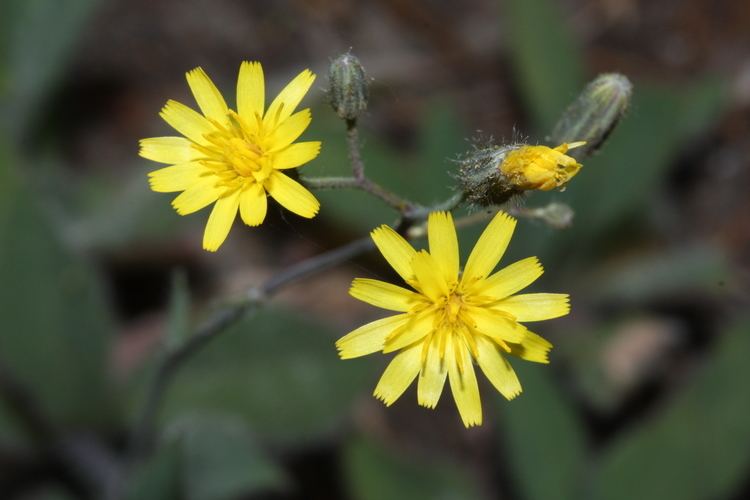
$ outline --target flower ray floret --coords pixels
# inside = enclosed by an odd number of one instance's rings
[[[213,204],[204,233],[203,246],[208,251],[216,251],[226,239],[238,211],[243,222],[250,226],[258,226],[264,221],[267,211],[267,196],[271,196],[283,207],[303,217],[313,218],[319,210],[319,202],[305,187],[285,174],[284,170],[297,168],[314,159],[320,153],[320,141],[295,142],[311,122],[310,109],[294,112],[316,77],[308,70],[304,70],[285,87],[266,109],[264,74],[259,62],[242,62],[237,84],[237,111],[230,109],[219,91],[203,69],[197,68],[186,73],[188,84],[199,108],[200,113],[174,100],[168,100],[159,115],[182,136],[148,138],[140,141],[140,155],[150,160],[171,165],[149,173],[150,187],[157,192],[182,192],[171,203],[179,215],[187,215]]]
[[[521,385],[506,356],[511,355],[533,362],[547,363],[550,343],[520,323],[561,317],[569,312],[568,294],[544,293],[516,294],[541,276],[543,269],[536,257],[525,258],[493,273],[510,240],[517,221],[504,213],[498,213],[484,231],[470,255],[462,272],[459,268],[458,242],[452,216],[444,212],[433,212],[428,219],[428,250],[417,251],[407,241],[388,226],[381,226],[370,234],[382,255],[407,284],[408,288],[372,279],[358,278],[353,281],[350,292],[353,297],[397,314],[368,323],[339,339],[336,345],[342,360],[379,352],[398,352],[383,374],[374,391],[374,396],[389,406],[396,401],[416,378],[418,404],[430,408],[436,407],[447,378],[464,426],[469,427],[482,424],[482,411],[474,364],[476,363],[495,388],[509,400],[521,393]]]

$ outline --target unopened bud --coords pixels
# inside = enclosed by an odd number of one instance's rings
[[[369,84],[363,68],[358,59],[349,52],[340,56],[332,62],[329,71],[329,94],[331,105],[341,119],[348,120],[354,120],[366,109],[369,96]]]
[[[598,149],[607,138],[628,108],[632,91],[632,85],[628,78],[623,75],[614,73],[600,75],[588,84],[581,94],[565,111],[555,126],[550,136],[550,143],[557,144],[575,141],[586,141],[586,145],[573,155],[582,158]]]
[[[571,149],[585,146],[584,140],[568,144],[564,143],[554,148],[544,146],[519,144],[475,150],[467,155],[461,162],[459,177],[466,196],[469,201],[485,206],[505,203],[513,196],[528,190],[540,190],[545,191],[564,187],[569,180],[576,175],[582,166],[576,159],[566,154]]]

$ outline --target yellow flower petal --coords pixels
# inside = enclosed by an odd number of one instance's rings
[[[210,133],[214,129],[213,125],[200,114],[185,105],[173,100],[169,100],[161,110],[160,115],[166,122],[176,130],[192,141],[199,144],[205,144],[204,134]]]
[[[352,297],[380,308],[396,311],[404,312],[409,310],[421,297],[417,294],[404,288],[392,284],[377,280],[364,278],[357,278],[353,280],[349,293]]]
[[[270,153],[280,151],[287,147],[299,137],[308,127],[312,119],[311,111],[308,107],[294,114],[280,124],[276,129],[269,140],[270,148]]]
[[[451,390],[462,420],[466,428],[482,424],[482,414],[481,403],[478,386],[470,354],[461,339],[453,337],[446,347],[446,360]]]
[[[507,342],[520,343],[523,339],[527,331],[525,327],[492,309],[483,307],[472,307],[466,307],[466,319],[470,326],[471,326],[481,333],[499,342]]]
[[[435,316],[433,310],[427,310],[417,314],[411,314],[408,323],[392,331],[387,338],[383,348],[383,353],[389,353],[399,350],[423,339],[434,330]]]
[[[542,363],[549,363],[548,354],[552,347],[551,343],[542,337],[528,330],[521,344],[509,344],[510,350],[510,354],[521,358],[528,361]]]
[[[423,250],[416,254],[412,260],[411,265],[419,287],[419,290],[432,300],[436,300],[448,294],[449,288],[442,273],[435,271],[440,269],[432,256]]]
[[[412,260],[416,254],[414,248],[398,233],[388,226],[382,225],[371,232],[371,237],[383,256],[390,265],[406,282],[410,284],[414,282],[414,275],[411,264]]]
[[[249,188],[244,189],[240,195],[240,200],[239,207],[241,217],[244,223],[250,226],[258,226],[264,221],[267,211],[267,196],[265,191],[261,185],[257,184],[252,184]]]
[[[529,285],[537,279],[543,274],[543,268],[536,257],[531,257],[518,261],[500,270],[484,280],[478,281],[472,292],[477,294],[490,296],[496,299],[503,299],[521,290]]]
[[[315,79],[315,75],[306,69],[291,81],[278,95],[273,101],[269,107],[264,117],[264,125],[268,128],[273,129],[289,117],[294,111],[310,88]]]
[[[286,209],[303,217],[310,218],[314,217],[318,212],[320,205],[318,201],[307,189],[297,182],[285,175],[277,171],[273,171],[264,185],[270,195],[280,204]]]
[[[172,205],[180,215],[186,215],[197,211],[207,206],[217,200],[224,190],[223,188],[215,187],[216,179],[212,177],[207,177],[202,179],[187,189],[172,201]]]
[[[263,116],[265,101],[265,92],[264,75],[262,67],[259,62],[253,62],[243,61],[240,68],[237,86],[237,99],[238,113],[247,124],[251,127],[253,132],[257,131],[257,124]]]
[[[312,160],[318,156],[321,148],[321,141],[310,141],[308,142],[299,142],[291,145],[275,154],[273,158],[273,168],[279,170],[294,168],[298,167]]]
[[[408,387],[418,374],[421,366],[420,358],[422,345],[417,345],[399,353],[393,359],[384,372],[374,391],[374,396],[382,401],[388,406],[394,403]]]
[[[457,282],[459,269],[459,251],[457,237],[452,215],[446,212],[434,212],[429,214],[428,223],[428,236],[430,253],[438,265],[442,270],[446,281],[449,285]]]
[[[149,172],[148,176],[151,189],[156,192],[172,192],[183,191],[189,188],[201,180],[201,174],[208,170],[199,163],[195,162],[187,163],[169,166],[155,171]]]
[[[418,404],[428,408],[434,408],[436,407],[442,392],[448,372],[445,362],[441,359],[438,347],[438,336],[449,333],[442,332],[430,341],[425,361],[420,373],[418,381]]]
[[[514,370],[506,358],[501,353],[497,345],[492,342],[488,339],[481,337],[476,338],[478,355],[477,360],[480,367],[487,378],[493,385],[506,399],[510,400],[519,395],[522,391],[522,387]]]
[[[202,68],[198,67],[190,71],[186,74],[187,82],[200,109],[205,116],[218,122],[223,124],[227,122],[227,105],[222,95]]]
[[[139,155],[144,158],[161,163],[172,164],[178,164],[190,162],[200,156],[198,152],[192,148],[190,141],[183,137],[156,137],[152,138],[143,139],[139,141],[140,148]]]
[[[471,285],[473,281],[485,278],[491,273],[506,250],[516,225],[516,220],[500,211],[489,224],[480,237],[470,255],[467,262],[461,282],[466,285]]]
[[[407,323],[408,319],[408,314],[399,314],[371,322],[360,327],[352,331],[337,341],[336,346],[342,359],[348,359],[362,356],[382,350],[387,336],[396,329]]]
[[[208,251],[216,251],[222,244],[225,240],[233,224],[239,206],[240,190],[238,190],[227,196],[220,198],[216,203],[210,215],[205,229],[203,241],[203,248]]]
[[[506,312],[512,315],[520,322],[525,322],[540,321],[560,317],[570,313],[569,294],[545,293],[533,293],[531,294],[522,294],[509,297],[497,303],[493,308],[494,309]]]

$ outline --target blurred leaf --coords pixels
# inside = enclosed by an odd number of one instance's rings
[[[440,101],[433,101],[420,121],[416,152],[406,153],[398,151],[369,134],[366,127],[361,128],[362,154],[367,167],[367,175],[388,189],[419,203],[428,204],[446,200],[451,194],[451,189],[456,183],[451,174],[454,168],[450,160],[467,148],[462,139],[464,135],[457,115],[449,106]],[[322,215],[341,221],[353,228],[367,231],[380,224],[392,222],[397,216],[396,212],[368,194],[354,191],[319,191],[315,194],[321,199]],[[340,121],[330,118],[331,112],[321,110],[319,123],[313,123],[314,130],[309,133],[310,137],[322,137],[324,144],[320,158],[302,172],[307,176],[351,175],[351,171],[347,155],[344,124]]]
[[[190,295],[188,287],[187,276],[184,270],[178,270],[173,273],[169,308],[168,323],[166,337],[167,349],[172,350],[177,348],[182,345],[189,331],[189,327]]]
[[[727,330],[720,338],[713,354],[694,376],[689,385],[683,388],[662,411],[619,438],[601,457],[599,469],[592,486],[592,497],[603,500],[634,499],[645,500],[671,498],[686,500],[729,498],[746,479],[746,472],[750,466],[750,449],[747,445],[750,440],[750,393],[743,384],[750,376],[750,365],[746,362],[750,354],[750,321],[745,319]]]
[[[566,397],[554,383],[549,366],[520,362],[513,364],[523,385],[523,393],[510,403],[501,398],[496,398],[498,411],[502,418],[501,426],[503,441],[508,445],[507,460],[502,462],[510,467],[526,500],[545,500],[549,499],[572,500],[581,498],[580,485],[587,453],[582,425]]]
[[[192,411],[202,409],[240,415],[263,438],[274,438],[284,442],[298,442],[333,430],[345,417],[353,398],[368,385],[368,363],[346,363],[339,360],[334,345],[337,335],[306,315],[300,315],[291,310],[267,309],[248,317],[213,341],[185,367],[168,395],[165,414],[168,418],[188,409]]]
[[[165,499],[173,499],[182,498],[180,485],[181,451],[179,443],[174,441],[164,443],[159,447],[156,453],[143,462],[136,465],[129,478],[125,487],[124,500]]]
[[[0,22],[1,32],[5,38],[5,56],[0,63],[0,103],[1,115],[9,122],[3,124],[9,133],[16,137],[24,131],[30,120],[42,104],[45,97],[55,83],[72,54],[72,50],[85,22],[98,2],[94,0],[70,0],[63,4],[54,0],[4,0]]]
[[[16,500],[74,500],[74,497],[61,487],[53,486],[43,486],[33,491],[13,498]]]
[[[415,457],[406,456],[404,452],[389,449],[371,440],[362,438],[354,438],[348,442],[344,451],[345,473],[350,495],[356,500],[408,499],[413,500],[467,500],[483,498],[473,480],[459,463],[455,463],[432,456]]]
[[[653,299],[698,290],[716,290],[730,279],[728,262],[720,250],[716,247],[705,245],[685,245],[681,244],[677,247],[647,254],[637,254],[624,261],[618,261],[610,265],[599,268],[597,274],[585,285],[588,291],[596,290],[596,295],[590,295],[600,301],[616,301],[620,303],[643,303]]]
[[[73,187],[75,194],[67,210],[66,231],[67,239],[78,247],[88,250],[114,248],[135,244],[140,241],[156,242],[173,239],[177,233],[192,225],[199,226],[204,225],[208,211],[204,210],[187,217],[178,216],[169,203],[174,194],[155,193],[149,190],[145,168],[133,168],[131,173],[123,178],[110,179],[99,176],[84,176]],[[63,183],[70,180],[61,178],[59,182]]]
[[[177,439],[181,443],[183,456],[183,483],[187,500],[216,500],[231,499],[250,494],[283,488],[285,484],[284,472],[274,464],[259,447],[245,424],[239,419],[212,416],[183,418],[170,427],[167,433],[167,439]]]
[[[86,263],[68,252],[57,238],[56,229],[38,207],[35,195],[13,174],[6,157],[0,159],[0,242],[0,307],[0,355],[11,371],[31,389],[51,416],[81,423],[93,423],[110,416],[112,402],[105,363],[108,355],[111,322],[100,284]]]
[[[550,0],[509,0],[503,3],[505,7],[503,24],[508,31],[508,40],[519,89],[531,114],[536,131],[549,131],[557,120],[559,115],[576,96],[584,84],[584,75],[582,57],[568,28],[565,14],[561,3]]]

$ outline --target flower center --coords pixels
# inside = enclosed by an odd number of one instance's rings
[[[462,297],[458,294],[453,293],[448,296],[444,308],[444,320],[450,323],[456,323],[463,304]]]
[[[228,190],[224,195],[254,183],[262,184],[269,176],[273,169],[270,155],[266,152],[264,132],[261,116],[255,115],[256,123],[251,126],[246,122],[235,112],[230,110],[227,121],[223,124],[211,119],[214,127],[213,131],[204,135],[207,144],[195,146],[206,156],[198,161],[211,170],[203,175],[211,175],[217,178],[217,187],[224,187]]]

